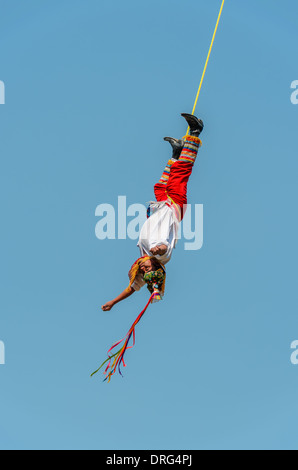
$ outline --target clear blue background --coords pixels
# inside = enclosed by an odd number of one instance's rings
[[[6,84],[6,104],[0,107],[1,197],[1,297],[0,339],[6,346],[6,366],[0,366],[0,449],[297,449],[298,391],[298,367],[290,363],[290,343],[298,338],[297,297],[297,141],[298,107],[291,104],[291,82],[297,79],[298,5],[296,0],[227,1],[196,113],[205,120],[204,144],[189,187],[189,203],[204,204],[204,247],[198,252],[185,252],[181,242],[169,267],[166,299],[150,309],[138,327],[136,348],[128,353],[124,380],[116,375],[109,385],[101,382],[101,375],[92,379],[88,376],[104,359],[109,346],[124,335],[149,296],[145,290],[106,314],[99,307],[126,287],[128,269],[139,253],[134,241],[99,241],[95,236],[95,208],[102,203],[116,204],[118,195],[126,195],[128,203],[144,203],[153,197],[152,189],[171,151],[162,139],[166,135],[181,137],[186,131],[180,112],[191,112],[221,0],[104,1],[92,0],[1,0],[0,33],[0,79]]]

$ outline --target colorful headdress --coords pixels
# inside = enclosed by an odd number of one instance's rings
[[[147,286],[148,289],[151,294],[156,293],[157,295],[154,299],[155,302],[161,300],[164,294],[165,288],[166,273],[164,269],[162,268],[157,269],[159,270],[154,271],[144,274],[144,281],[146,282]]]
[[[165,288],[166,276],[166,272],[165,268],[162,264],[158,262],[158,269],[145,274],[143,278],[147,285],[148,291],[149,289],[150,294],[155,294],[154,299],[153,297],[152,303],[160,300],[164,296]],[[145,256],[138,259],[132,266],[128,274],[130,281],[129,287],[131,287],[140,271],[141,265],[148,260],[154,259],[155,263],[156,261],[155,257]]]

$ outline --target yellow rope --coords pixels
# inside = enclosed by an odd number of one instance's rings
[[[203,73],[199,87],[196,98],[194,106],[192,113],[194,116],[197,105],[202,86],[206,72],[210,57],[215,39],[218,28],[222,13],[224,5],[225,0],[222,0],[222,3],[218,17],[216,25],[212,39],[208,54]],[[188,128],[186,136],[189,134],[189,128]]]

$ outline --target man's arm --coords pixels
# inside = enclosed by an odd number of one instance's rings
[[[115,305],[120,302],[131,296],[135,291],[132,287],[129,287],[123,291],[120,295],[113,300],[108,302],[102,306],[102,310],[105,311],[110,311],[114,306]]]

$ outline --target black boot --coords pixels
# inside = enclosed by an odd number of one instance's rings
[[[189,126],[190,130],[190,135],[193,136],[197,137],[200,135],[204,128],[204,124],[203,121],[194,116],[190,114],[182,113],[184,114],[181,114],[186,120]]]
[[[183,140],[179,140],[174,138],[169,137],[165,137],[164,140],[170,143],[173,149],[173,152],[172,159],[178,160],[181,154],[184,144]]]

